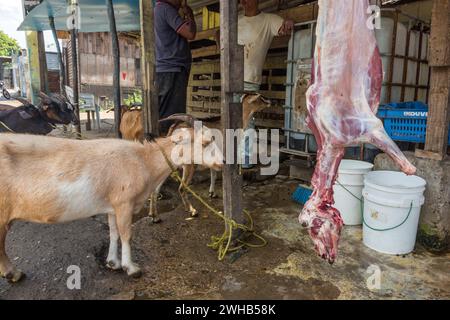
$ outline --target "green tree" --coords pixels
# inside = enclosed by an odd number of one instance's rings
[[[16,40],[10,37],[2,31],[0,29],[0,56],[10,56],[20,50],[20,46]]]

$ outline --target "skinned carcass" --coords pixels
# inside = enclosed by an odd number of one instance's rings
[[[300,223],[307,228],[319,255],[331,263],[335,261],[343,221],[338,210],[333,207],[333,186],[337,177],[337,171],[346,147],[360,143],[371,143],[390,155],[406,174],[414,174],[416,170],[386,133],[380,120],[375,116],[379,104],[382,84],[382,63],[374,32],[369,23],[369,17],[367,13],[369,6],[369,0],[330,1],[319,0],[319,14],[316,33],[317,37],[311,84],[307,92],[308,117],[306,122],[314,134],[318,144],[317,164],[312,180],[314,191],[299,217]]]

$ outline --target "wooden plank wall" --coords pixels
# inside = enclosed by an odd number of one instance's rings
[[[79,40],[81,84],[108,86],[112,85],[113,61],[111,39],[108,33],[79,33]],[[140,46],[136,40],[130,37],[120,36],[119,41],[121,57],[121,86],[126,87],[134,87],[139,86],[141,82],[140,75],[140,59],[141,55]]]
[[[449,123],[450,119],[450,0],[435,0],[432,15],[432,19],[430,45],[431,86],[430,94],[429,115],[427,130],[427,136],[425,150],[428,154],[427,157],[438,159],[443,159],[447,153]]]
[[[220,104],[221,89],[220,60],[213,60],[193,63],[189,83],[187,108],[188,112],[199,118],[205,118],[219,115],[221,111],[221,102]],[[263,76],[263,82],[261,88],[261,93],[266,97],[272,100],[273,106],[264,112],[257,115],[257,125],[261,127],[275,128],[279,128],[283,126],[284,112],[283,106],[285,101],[286,63],[286,53],[280,54],[270,54],[267,59],[264,69]]]

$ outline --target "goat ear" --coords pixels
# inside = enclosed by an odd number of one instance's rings
[[[261,98],[261,94],[255,94],[251,96],[249,100],[250,103],[254,103],[259,99]]]

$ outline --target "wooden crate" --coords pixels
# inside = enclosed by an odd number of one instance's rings
[[[220,60],[211,60],[207,61],[193,63],[191,71],[188,91],[187,112],[197,117],[204,118],[219,115],[221,110],[220,100],[221,96]],[[268,56],[263,73],[263,82],[261,88],[261,93],[272,101],[272,107],[256,115],[257,123],[257,127],[274,128],[282,128],[284,120],[285,89],[286,75],[286,54],[273,54]]]

